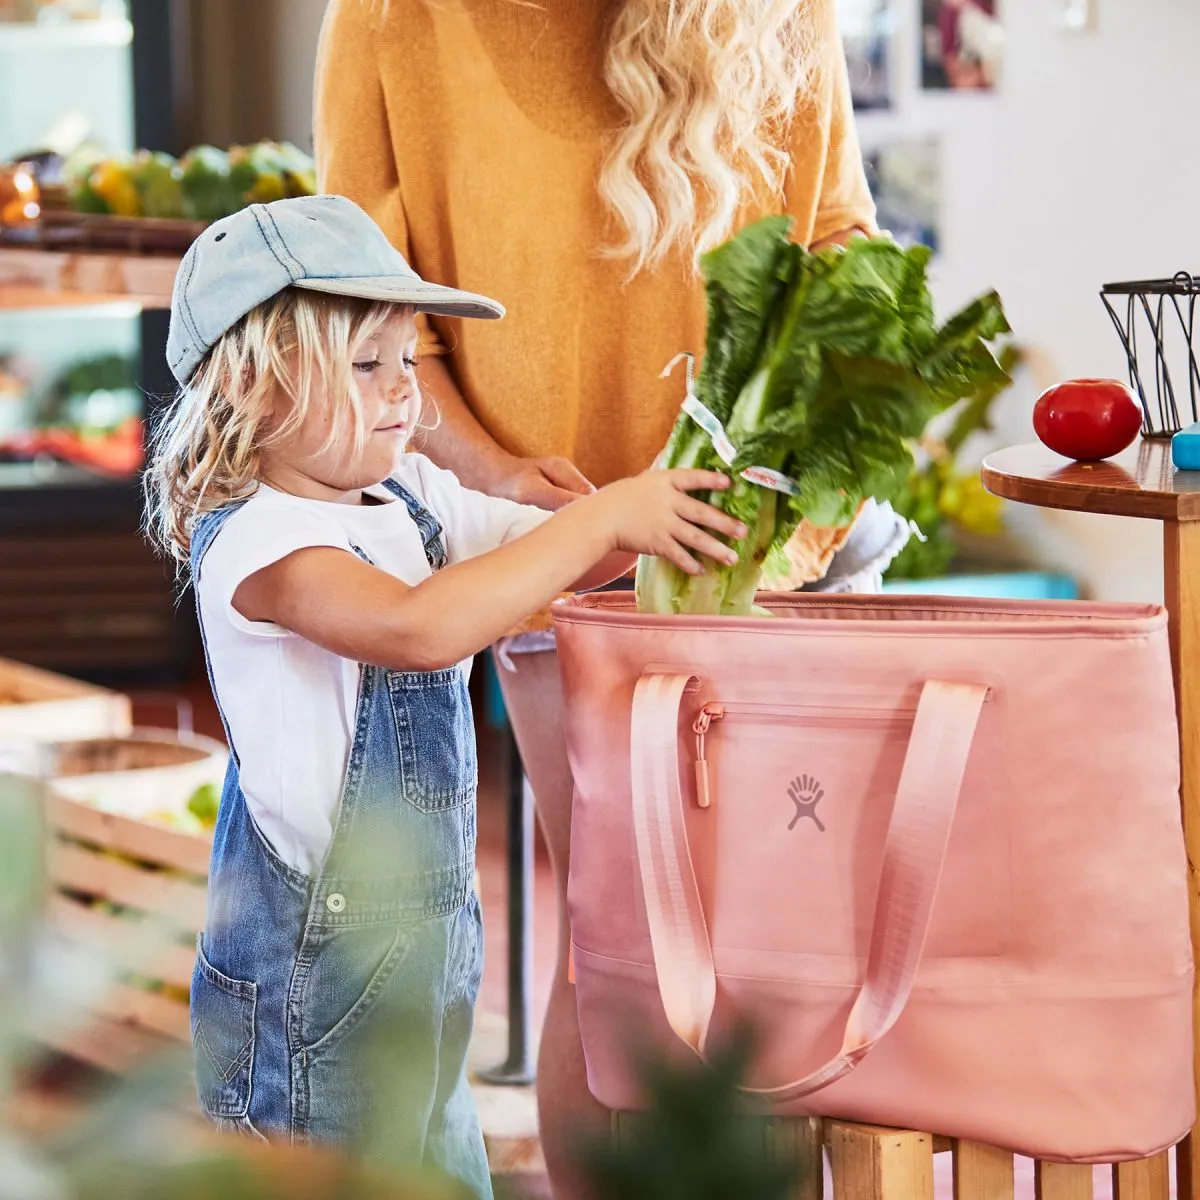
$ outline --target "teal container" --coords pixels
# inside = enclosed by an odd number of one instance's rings
[[[926,580],[906,580],[884,583],[884,592],[894,594],[949,596],[998,599],[1027,600],[1073,600],[1079,598],[1078,584],[1071,577],[1057,573],[1043,572],[1003,572],[991,574],[964,574]]]

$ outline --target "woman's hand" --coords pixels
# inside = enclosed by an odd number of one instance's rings
[[[417,372],[424,393],[430,398],[441,420],[428,432],[422,448],[437,465],[452,470],[465,486],[487,494],[550,511],[557,511],[596,490],[571,462],[561,457],[524,458],[506,451],[487,433],[469,408],[442,357],[432,354],[422,359]]]
[[[556,511],[586,495],[592,494],[596,489],[568,459],[559,457],[527,458],[506,455],[495,462],[490,468],[491,481],[486,490],[493,495],[519,503],[551,511]]]
[[[731,485],[728,477],[714,472],[695,470],[656,470],[612,484],[587,501],[593,516],[604,523],[613,553],[642,554],[665,558],[690,575],[702,574],[704,568],[694,554],[731,566],[738,561],[736,553],[706,529],[738,541],[748,533],[742,522],[688,494],[697,491],[723,491]]]

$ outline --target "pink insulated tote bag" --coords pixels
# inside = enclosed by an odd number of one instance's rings
[[[569,895],[577,998],[590,1090],[612,1110],[637,1110],[641,1101],[629,1058],[631,1029],[702,1056],[708,1039],[740,1017],[754,1021],[763,1043],[751,1088],[780,1114],[820,1114],[977,1140],[1049,1160],[1101,1162],[1146,1156],[1179,1141],[1193,1121],[1190,949],[1175,710],[1165,613],[1150,607],[764,595],[774,619],[641,616],[628,595],[606,594],[561,605],[555,617],[566,699],[566,736],[575,781]]]

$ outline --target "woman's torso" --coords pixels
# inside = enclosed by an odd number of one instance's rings
[[[578,0],[553,0],[544,7],[486,0],[390,0],[391,17],[379,36],[378,53],[410,249],[416,268],[427,277],[494,295],[510,313],[502,324],[434,320],[435,331],[452,351],[452,368],[467,400],[486,429],[505,447],[521,455],[565,454],[599,485],[647,468],[665,443],[682,399],[683,377],[660,378],[663,368],[680,352],[702,353],[706,318],[703,288],[685,254],[676,252],[658,269],[627,281],[628,265],[601,253],[614,231],[595,186],[610,135],[621,117],[603,79],[605,5]],[[821,122],[807,112],[813,124],[813,161],[796,160],[786,202],[801,241],[813,236],[825,153]],[[759,199],[748,206],[747,219],[784,207],[784,201]]]

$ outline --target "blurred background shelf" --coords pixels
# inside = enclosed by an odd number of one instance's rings
[[[133,25],[128,19],[106,19],[44,22],[0,22],[0,53],[37,51],[48,52],[79,48],[122,47],[130,45],[134,37]]]
[[[140,459],[144,436],[152,427],[162,398],[174,392],[164,354],[169,300],[179,257],[174,253],[131,253],[121,249],[25,246],[13,239],[0,246],[0,541],[0,655],[119,686],[166,684],[188,677],[197,660],[194,620],[169,565],[156,557],[141,534]],[[192,0],[97,0],[86,19],[64,19],[65,5],[35,21],[0,21],[0,162],[80,140],[117,156],[140,147],[177,154],[192,143]]]
[[[172,256],[87,252],[64,252],[0,246],[0,309],[21,309],[133,301],[147,308],[168,308],[179,259]]]

